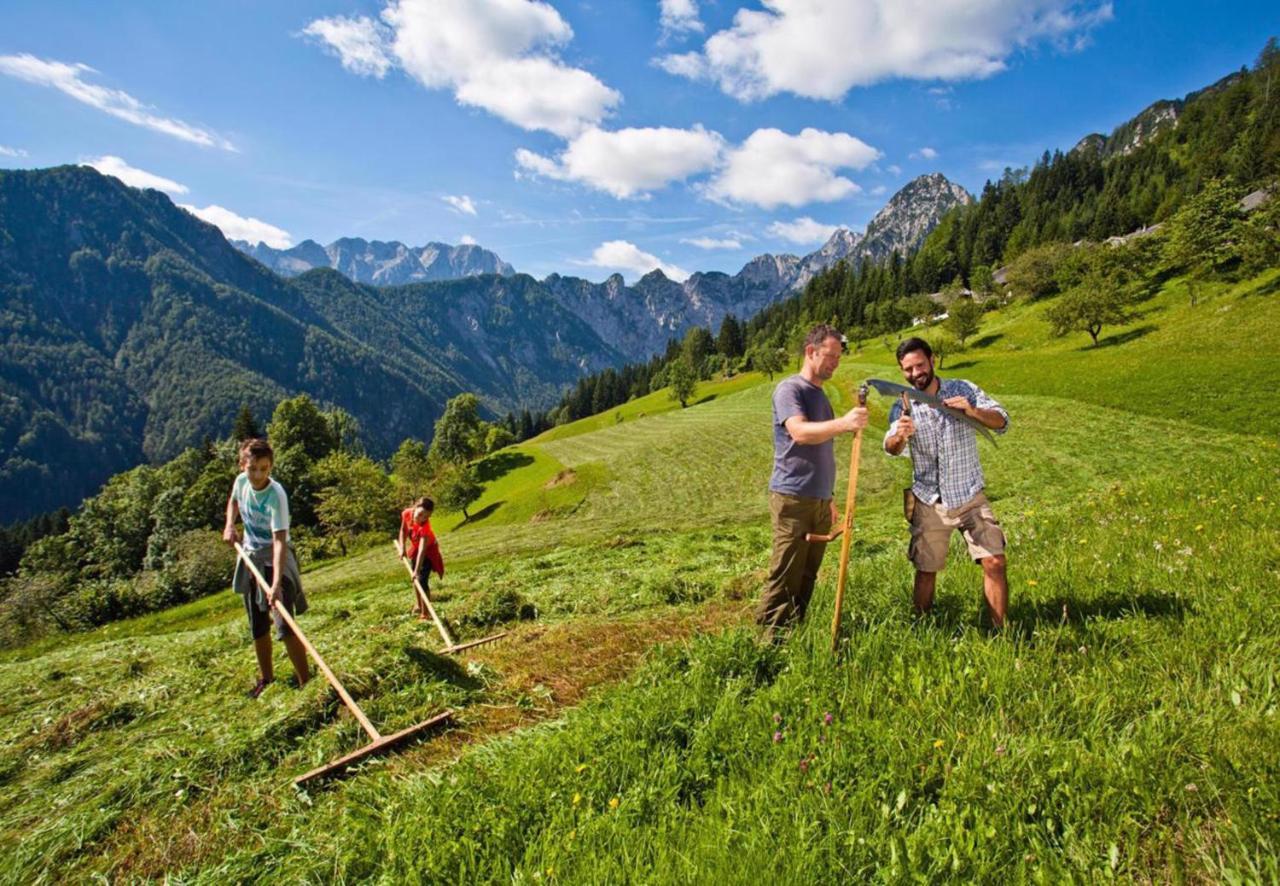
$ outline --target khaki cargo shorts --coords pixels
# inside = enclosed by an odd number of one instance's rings
[[[944,568],[951,534],[960,529],[968,546],[969,555],[977,562],[986,558],[1003,554],[1006,540],[987,498],[981,492],[968,502],[954,509],[948,509],[940,502],[930,505],[916,499],[911,525],[911,538],[908,554],[910,560],[917,570],[923,572],[940,572]]]

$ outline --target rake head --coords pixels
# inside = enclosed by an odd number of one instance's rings
[[[309,783],[320,781],[340,775],[349,768],[367,758],[392,749],[427,731],[451,721],[453,717],[452,711],[446,711],[429,719],[390,735],[382,736],[355,751],[308,772],[294,779],[294,786],[300,788]]]

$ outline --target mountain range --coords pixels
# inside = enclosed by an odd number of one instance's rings
[[[275,249],[263,243],[252,245],[242,240],[231,240],[231,244],[281,276],[292,277],[317,268],[332,268],[354,281],[374,285],[392,285],[453,279],[488,274],[511,276],[515,270],[492,252],[473,244],[451,245],[433,242],[417,249],[398,242],[367,241],[357,238],[342,238],[324,247],[309,239],[289,249]]]
[[[861,235],[841,230],[810,256],[760,255],[735,274],[698,273],[679,283],[654,270],[630,287],[617,274],[600,283],[556,275],[537,282],[479,247],[436,244],[420,247],[345,239],[325,247],[309,242],[284,252],[228,242],[217,228],[178,208],[160,191],[135,189],[85,166],[0,172],[0,512],[10,521],[82,500],[111,475],[145,461],[165,460],[206,437],[223,437],[242,403],[263,421],[280,399],[305,391],[324,406],[339,406],[357,418],[372,454],[385,457],[406,437],[427,438],[448,397],[473,390],[491,413],[549,406],[583,374],[649,357],[695,324],[716,329],[726,313],[747,318],[838,260],[865,261],[912,249],[950,207],[971,198],[940,175],[921,177],[893,198]],[[450,279],[387,285],[369,284],[434,274]],[[257,256],[288,265],[290,275],[276,273]]]

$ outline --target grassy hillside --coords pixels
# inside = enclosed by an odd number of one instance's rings
[[[683,411],[661,401],[567,427],[499,454],[481,468],[489,484],[470,521],[438,516],[449,575],[437,588],[441,610],[464,639],[492,631],[482,614],[516,592],[537,608],[537,618],[510,621],[511,639],[457,660],[439,656],[435,633],[408,618],[410,594],[388,547],[309,571],[305,630],[384,732],[452,707],[460,725],[310,795],[293,793],[291,777],[363,742],[359,728],[318,680],[300,691],[280,682],[255,703],[241,696],[254,674],[238,598],[228,593],[163,613],[5,654],[0,660],[0,878],[16,882],[167,875],[210,883],[278,875],[295,880],[582,882],[1014,880],[1272,881],[1280,877],[1279,719],[1280,620],[1272,601],[1280,558],[1276,418],[1244,407],[1277,379],[1275,274],[1220,291],[1191,309],[1174,282],[1107,348],[1045,337],[1037,305],[987,314],[981,345],[958,359],[953,371],[982,383],[1010,409],[1014,425],[996,448],[981,444],[992,499],[1010,540],[1011,630],[994,637],[981,628],[979,575],[955,544],[933,618],[911,618],[899,493],[910,467],[877,451],[887,403],[875,397],[864,451],[843,645],[836,661],[827,650],[835,556],[829,555],[809,623],[784,648],[760,647],[748,622],[768,557],[769,382],[748,378]],[[846,360],[831,389],[838,410],[863,376],[894,377],[891,355],[877,344]]]

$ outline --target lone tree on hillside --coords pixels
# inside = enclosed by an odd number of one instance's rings
[[[697,375],[687,357],[681,357],[673,362],[668,369],[668,379],[670,386],[670,399],[679,401],[681,408],[687,407],[688,400],[692,397],[696,389]]]
[[[1187,201],[1169,222],[1167,239],[1165,243],[1165,257],[1170,267],[1187,270],[1190,302],[1193,307],[1197,302],[1197,283],[1208,279],[1235,256],[1234,241],[1239,235],[1241,215],[1236,191],[1219,179],[1207,183],[1201,192]]]
[[[448,464],[437,474],[434,485],[437,503],[443,508],[449,510],[462,510],[465,522],[471,520],[467,508],[477,500],[483,492],[483,488],[477,479],[473,468],[468,465]]]
[[[765,373],[770,380],[778,373],[784,369],[784,360],[780,351],[766,344],[762,344],[752,348],[750,355],[751,367],[757,371]]]
[[[979,331],[983,310],[972,298],[964,297],[959,297],[952,302],[949,309],[948,317],[944,322],[945,327],[957,340],[962,348],[966,340]]]

